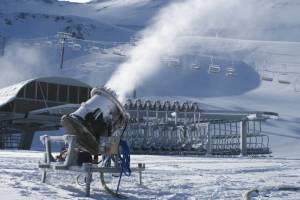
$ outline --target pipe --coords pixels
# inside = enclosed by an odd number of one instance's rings
[[[272,189],[271,191],[289,191],[300,192],[300,187],[290,186],[281,186],[273,188]],[[243,200],[251,200],[253,196],[254,197],[258,197],[259,195],[259,190],[255,188],[255,189],[250,190],[245,192],[243,196]]]

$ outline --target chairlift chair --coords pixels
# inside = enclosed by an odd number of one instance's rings
[[[176,58],[172,57],[165,57],[161,59],[161,62],[165,65],[169,67],[171,67],[175,68],[180,67],[180,60]]]
[[[122,57],[126,56],[126,55],[122,49],[120,48],[114,48],[113,51],[114,56],[115,55],[122,56]]]
[[[95,52],[95,53],[100,51],[100,48],[96,46],[92,46],[89,50],[91,52]]]
[[[291,80],[290,82],[288,73],[280,73],[278,76],[278,82],[282,84],[291,84]]]
[[[209,65],[208,71],[209,75],[211,73],[220,73],[221,72],[221,68],[220,65],[214,64],[213,61],[213,57],[210,57],[210,61],[211,61]]]
[[[262,73],[261,80],[266,81],[272,82],[273,81],[273,77],[274,75],[272,71],[264,70]]]
[[[221,71],[221,69],[220,65],[213,64],[209,64],[208,74],[209,73],[220,73]]]
[[[72,47],[72,49],[77,51],[81,49],[81,45],[76,43],[74,43]]]
[[[282,84],[289,84],[292,82],[288,79],[290,79],[289,74],[287,72],[287,65],[285,64],[283,64],[283,67],[282,67],[284,71],[279,73],[278,76],[278,82]]]
[[[201,68],[201,66],[199,64],[195,63],[194,63],[191,65],[191,69],[198,70],[202,69]]]
[[[68,41],[67,43],[67,47],[73,48],[71,47],[73,47],[75,43],[72,41]]]
[[[235,68],[231,67],[227,67],[226,72],[226,76],[229,77],[234,77],[236,75],[236,71]]]

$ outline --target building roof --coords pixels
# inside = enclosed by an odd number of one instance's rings
[[[40,78],[30,79],[4,88],[0,89],[0,107],[14,100],[17,96],[20,90],[28,84],[32,82],[37,81],[51,83],[69,85],[73,86],[88,87],[92,87],[87,84],[82,82],[75,79],[70,78],[66,77],[42,77]]]

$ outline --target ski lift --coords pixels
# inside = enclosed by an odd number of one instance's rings
[[[191,65],[191,69],[198,70],[202,69],[201,68],[201,66],[199,64],[195,63],[194,63]]]
[[[96,46],[92,46],[89,50],[89,52],[94,52],[95,53],[100,51],[100,48]]]
[[[214,64],[213,61],[213,57],[210,58],[211,63],[209,65],[208,71],[209,75],[211,73],[220,73],[221,72],[221,68],[220,65]]]
[[[107,49],[100,49],[101,54],[108,54],[109,52],[109,50]]]
[[[278,82],[282,84],[291,84],[291,80],[290,82],[288,73],[281,73],[279,74],[278,75]]]
[[[221,67],[219,65],[213,64],[209,64],[208,74],[209,73],[220,73],[221,71]]]
[[[119,48],[114,48],[113,50],[113,54],[124,57],[125,56],[127,55]]]
[[[278,82],[282,84],[291,84],[291,81],[288,79],[290,78],[288,73],[287,72],[287,66],[285,65],[283,66],[284,72],[278,74]]]
[[[75,42],[71,48],[76,51],[80,50],[81,49],[81,45],[76,43]]]
[[[266,81],[272,82],[273,80],[274,75],[272,71],[267,70],[263,70],[261,78],[261,80]]]
[[[232,60],[232,65],[226,68],[226,73],[224,74],[228,77],[232,77],[236,76],[236,69],[234,68],[234,64]]]
[[[235,68],[231,67],[227,67],[226,72],[226,76],[228,77],[232,77],[236,76],[236,72]]]
[[[67,44],[68,47],[72,48],[73,47],[75,43],[72,41],[68,41]],[[62,40],[61,42],[63,42]]]
[[[180,60],[176,58],[163,58],[162,62],[163,60],[163,64],[164,63],[169,67],[176,68],[180,67]]]

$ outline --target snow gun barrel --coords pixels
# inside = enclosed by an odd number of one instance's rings
[[[77,143],[81,149],[87,151],[93,155],[99,155],[99,149],[100,137],[108,137],[113,135],[116,131],[126,127],[127,119],[128,121],[129,116],[122,105],[118,100],[115,93],[111,90],[102,86],[101,88],[94,88],[91,92],[91,98],[87,101],[81,104],[80,108],[74,112],[68,115],[63,116],[61,120],[64,129],[66,134],[71,135],[76,135]]]

